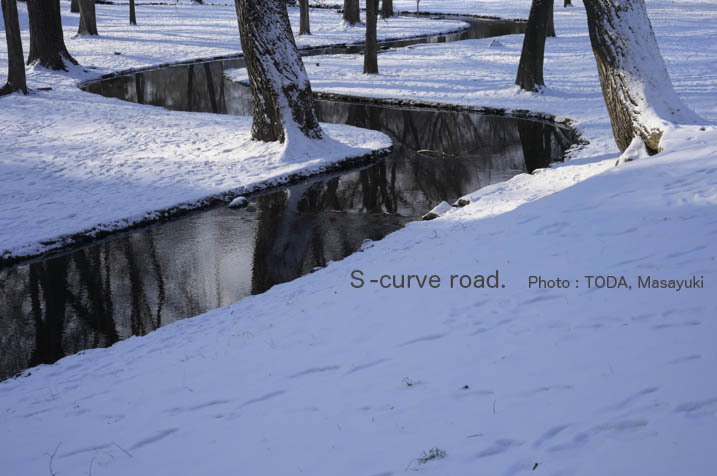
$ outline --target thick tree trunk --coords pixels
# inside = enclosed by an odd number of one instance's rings
[[[564,7],[566,7],[573,6],[571,0],[564,0]]]
[[[547,37],[556,37],[556,34],[554,24],[554,0],[549,0],[550,5],[549,8],[549,15],[546,34]]]
[[[73,13],[80,13],[79,0],[71,0],[71,5],[70,12]]]
[[[8,56],[8,76],[6,84],[0,90],[0,95],[8,94],[20,90],[27,95],[26,77],[25,73],[24,58],[20,33],[16,0],[2,0],[1,3],[6,35]]]
[[[299,0],[300,8],[300,28],[299,35],[311,34],[310,28],[309,9],[309,0]]]
[[[393,4],[393,0],[382,0],[381,9],[381,16],[385,19],[394,16]]]
[[[98,35],[96,23],[96,19],[95,0],[79,0],[80,8],[80,19],[78,31],[78,35]]]
[[[130,25],[137,25],[135,6],[135,0],[129,0],[129,21]]]
[[[251,87],[254,104],[252,134],[253,140],[289,142],[303,139],[323,139],[323,133],[317,120],[310,83],[294,40],[286,7],[282,0],[235,0],[241,42]]]
[[[544,86],[543,72],[544,54],[545,45],[549,16],[549,12],[554,0],[533,0],[531,8],[523,44],[516,82],[522,89],[529,91],[537,91]]]
[[[361,22],[360,17],[360,5],[359,0],[344,0],[343,16],[343,20],[351,25],[359,24]]]
[[[27,0],[30,31],[30,49],[27,64],[38,63],[42,66],[57,70],[66,70],[65,60],[77,65],[77,61],[69,53],[65,45],[61,21],[59,0]]]
[[[625,151],[638,136],[643,142],[651,155],[660,151],[660,140],[667,124],[695,122],[701,120],[684,105],[674,90],[647,14],[644,0],[584,0],[591,42],[596,61],[604,98],[609,113],[616,142],[620,150]]]
[[[366,33],[365,40],[364,61],[363,74],[378,74],[377,53],[377,26],[378,0],[366,0]]]

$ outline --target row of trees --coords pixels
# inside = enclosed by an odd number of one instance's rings
[[[64,41],[59,0],[27,0],[27,5],[30,30],[30,48],[27,64],[33,64],[37,63],[45,67],[57,70],[66,70],[66,63],[78,64],[68,51]],[[20,33],[16,0],[1,0],[6,33],[8,53],[8,78],[7,82],[0,91],[0,95],[8,94],[17,91],[28,92],[24,64],[24,56]],[[78,35],[97,35],[95,7],[95,0],[78,0],[80,16]]]
[[[644,0],[583,0],[586,9],[590,39],[596,62],[604,98],[610,117],[615,139],[620,150],[624,151],[637,139],[642,142],[648,153],[654,154],[660,151],[659,143],[667,123],[687,123],[699,120],[682,102],[674,91],[671,81],[658,47],[652,26],[646,11]],[[554,0],[533,0],[525,36],[516,80],[516,84],[526,91],[540,91],[545,85],[543,75],[544,51],[547,36],[555,36],[553,21]],[[653,114],[647,114],[648,110],[660,110],[663,117],[655,119]],[[570,0],[565,0],[564,7],[572,6]]]
[[[610,117],[616,143],[621,151],[625,151],[635,141],[641,142],[649,153],[654,154],[660,151],[659,142],[668,123],[686,123],[696,119],[675,93],[657,43],[643,0],[584,0],[587,14],[591,43],[596,60],[604,98]],[[260,43],[280,25],[287,29],[285,51],[291,50],[292,61],[275,63],[278,69],[286,68],[293,69],[292,73],[273,77],[301,77],[304,90],[302,102],[281,101],[280,96],[297,97],[297,93],[261,71],[248,67],[252,91],[260,91],[258,100],[255,92],[254,121],[276,120],[275,129],[294,127],[289,122],[298,118],[310,118],[307,137],[321,137],[320,127],[316,122],[309,82],[288,25],[288,15],[285,8],[275,8],[270,12],[268,6],[256,6],[257,10],[277,17],[264,22],[264,27],[254,30],[252,36],[241,36],[245,53],[250,43]],[[545,38],[552,33],[554,0],[533,0],[516,81],[525,90],[536,91],[544,86],[543,69]],[[378,0],[367,0],[367,24],[364,72],[377,72],[375,61],[375,23],[378,7]],[[349,22],[359,20],[357,12],[358,0],[344,0],[344,19]],[[267,58],[272,58],[274,49],[264,48]],[[269,0],[267,4],[275,3],[281,7],[282,0]],[[272,140],[283,140],[283,134],[275,134]],[[249,0],[235,0],[238,8]],[[266,136],[255,134],[255,139],[266,140]],[[240,30],[248,26],[239,19]],[[571,6],[571,1],[565,0],[564,7]],[[647,110],[659,113],[657,118]],[[278,123],[283,117],[285,121],[283,126]],[[273,101],[261,100],[270,96]],[[271,113],[271,106],[278,110]]]
[[[67,70],[67,64],[78,64],[68,51],[64,41],[59,0],[27,0],[27,5],[30,29],[30,49],[27,61],[28,65],[37,63],[45,67],[56,70]],[[28,92],[24,64],[24,57],[18,21],[17,0],[1,0],[6,33],[9,63],[8,82],[0,90],[0,96],[17,91]],[[98,35],[96,17],[95,0],[71,0],[71,11],[80,14],[78,35]],[[135,0],[129,0],[129,24],[137,25],[136,17]]]
[[[266,0],[259,2],[248,0],[235,0],[235,4],[242,47],[252,92],[254,109],[253,114],[252,139],[263,141],[297,141],[299,136],[313,141],[325,138],[316,115],[311,86],[292,33],[285,0]],[[376,28],[379,0],[367,0],[366,47],[364,73],[378,73],[377,58],[377,35]],[[358,0],[345,0],[344,20],[350,23],[360,21]],[[300,0],[300,34],[310,34],[308,0]],[[392,8],[392,3],[384,1],[384,8]]]
[[[360,0],[344,0],[343,9],[343,20],[350,25],[361,24],[360,11]],[[393,8],[393,0],[382,0],[380,9],[381,17],[385,19],[394,16],[395,12]],[[369,14],[368,10],[369,6],[367,1],[367,20]],[[378,2],[376,2],[375,8],[378,12]]]
[[[687,109],[674,91],[651,26],[643,0],[584,0],[591,42],[603,92],[617,145],[624,152],[636,138],[643,142],[648,152],[655,153],[660,150],[659,143],[667,123],[683,123],[696,120],[696,116]],[[265,141],[286,141],[293,137],[312,140],[322,140],[323,133],[316,117],[311,86],[292,33],[285,0],[235,0],[240,35],[254,100],[253,139]],[[36,63],[52,69],[66,69],[66,63],[77,64],[65,47],[61,22],[59,0],[27,0],[30,26],[30,49],[28,64]],[[516,83],[526,90],[537,90],[544,86],[543,65],[545,38],[550,32],[554,0],[533,0],[523,47]],[[1,0],[8,47],[9,71],[7,84],[0,90],[0,94],[27,90],[18,22],[16,0]],[[364,73],[377,73],[376,50],[376,20],[378,13],[378,0],[367,0],[366,45]],[[80,31],[97,32],[94,16],[94,0],[78,0],[81,17]],[[358,0],[345,0],[344,17],[359,21]],[[310,33],[307,0],[299,0],[305,23],[305,34]],[[392,4],[384,0],[383,9],[392,9]],[[659,115],[645,113],[649,110],[659,111]]]
[[[379,0],[366,0],[366,26],[364,61],[363,74],[378,74],[377,48],[377,19],[380,12],[382,18],[386,19],[395,15],[392,0],[381,0],[379,9]],[[361,24],[360,7],[360,0],[344,0],[342,20],[352,26]],[[300,34],[309,33],[308,28],[308,0],[299,0],[302,4],[300,24],[302,25],[300,29]],[[307,26],[306,32],[303,26],[305,22]]]

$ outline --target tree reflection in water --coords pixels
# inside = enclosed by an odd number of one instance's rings
[[[355,252],[365,239],[378,240],[425,213],[442,200],[451,202],[467,193],[557,160],[573,140],[569,132],[544,123],[455,111],[424,109],[404,109],[377,105],[319,102],[322,121],[344,123],[385,131],[395,139],[395,149],[389,157],[363,169],[310,179],[285,189],[255,196],[249,209],[233,210],[223,207],[197,212],[172,222],[151,226],[63,255],[0,271],[0,379],[33,365],[52,362],[83,349],[108,346],[132,335],[143,335],[163,325],[231,303],[247,295],[262,292]],[[146,83],[147,94],[157,89]]]

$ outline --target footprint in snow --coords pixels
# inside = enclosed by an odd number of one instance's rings
[[[699,359],[702,357],[701,354],[692,354],[686,356],[680,357],[668,362],[671,365],[678,364],[690,361]]]
[[[324,372],[337,370],[341,367],[338,365],[329,365],[329,366],[310,368],[296,373],[288,376],[288,378],[295,378],[313,374],[318,373],[322,373]]]
[[[417,343],[431,341],[440,339],[446,336],[446,334],[432,334],[425,336],[416,338],[405,342],[398,345],[400,347],[411,345]]]
[[[344,376],[363,370],[379,365],[390,360],[391,359],[382,358],[384,359],[379,359],[374,361],[362,364],[357,365],[352,368],[344,374]]]
[[[492,456],[503,453],[515,447],[521,446],[522,442],[510,439],[500,439],[494,441],[492,445],[478,453],[476,457],[481,458]]]
[[[612,405],[608,406],[606,410],[613,411],[619,410],[623,410],[630,406],[635,402],[641,399],[646,396],[656,392],[661,388],[657,386],[651,386],[653,387],[648,387],[641,390],[628,396],[622,400]]]
[[[544,432],[533,444],[533,448],[538,448],[555,437],[570,426],[566,424],[562,424],[564,425],[559,425],[551,428]]]
[[[149,437],[143,439],[139,441],[130,447],[130,450],[135,450],[162,440],[174,433],[180,430],[178,428],[168,428],[170,429],[163,430]]]
[[[701,400],[686,402],[679,405],[675,408],[675,412],[684,414],[691,417],[699,417],[712,416],[717,414],[717,396]]]
[[[261,402],[274,398],[286,393],[286,390],[281,390],[268,393],[259,397],[253,398],[248,400],[242,404],[242,407]]]
[[[648,420],[636,419],[634,420],[623,420],[612,422],[604,423],[582,432],[574,436],[571,441],[552,446],[548,450],[552,452],[579,449],[585,446],[593,438],[601,434],[611,434],[615,435],[638,430],[648,425]]]

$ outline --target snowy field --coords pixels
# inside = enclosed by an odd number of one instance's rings
[[[520,93],[512,86],[521,37],[504,37],[496,49],[489,40],[415,47],[379,55],[381,75],[367,79],[356,73],[360,65],[343,57],[321,58],[321,72],[309,69],[316,89],[535,110],[572,117],[590,143],[565,164],[483,189],[472,196],[473,203],[430,222],[418,222],[325,269],[218,310],[162,328],[150,335],[66,358],[56,364],[31,369],[31,375],[0,383],[0,466],[6,474],[179,475],[218,474],[387,476],[400,474],[455,475],[713,475],[717,464],[714,443],[717,439],[717,301],[714,297],[717,278],[717,71],[717,6],[712,2],[654,0],[647,5],[677,91],[710,124],[671,128],[663,139],[664,153],[614,168],[618,154],[601,98],[580,1],[568,12],[556,7],[557,39],[549,39],[546,51],[546,91],[543,95]],[[530,1],[421,1],[421,9],[525,18]],[[439,288],[384,289],[367,280],[402,274],[441,276]],[[489,275],[499,271],[501,288],[485,289],[450,287],[451,275]],[[702,289],[641,289],[645,277],[703,283]],[[622,276],[631,288],[589,288],[586,275]],[[529,289],[529,276],[569,280],[568,289]],[[193,114],[163,113],[186,126]],[[351,287],[355,270],[363,272],[364,287]],[[127,104],[136,118],[149,109]],[[415,2],[394,0],[403,9],[415,9]],[[71,77],[56,99],[70,95]],[[10,117],[24,117],[18,107]]]
[[[380,76],[363,76],[359,57],[355,55],[337,55],[320,57],[306,65],[314,90],[365,96],[400,98],[512,109],[525,109],[568,117],[578,121],[578,128],[592,144],[574,157],[596,157],[602,154],[617,153],[601,91],[587,29],[585,10],[579,0],[573,8],[561,8],[562,1],[556,2],[555,17],[556,38],[547,38],[544,70],[546,89],[543,94],[527,93],[514,84],[523,41],[523,35],[513,35],[492,39],[472,40],[449,44],[420,45],[381,53],[378,60]],[[717,2],[709,1],[674,2],[648,0],[647,4],[660,46],[676,89],[685,102],[704,118],[717,122]],[[420,2],[421,11],[497,16],[507,18],[527,18],[530,8],[530,0],[507,2],[481,0],[471,1],[425,0]],[[394,0],[396,10],[415,10],[415,1]],[[436,74],[436,65],[451,74]]]
[[[179,113],[105,98],[78,90],[76,83],[102,73],[175,61],[237,53],[241,50],[234,7],[181,4],[177,6],[137,6],[138,27],[128,26],[127,5],[97,5],[99,38],[74,38],[80,16],[68,13],[70,2],[62,2],[66,46],[82,66],[63,74],[37,67],[27,71],[29,88],[52,87],[52,91],[0,99],[0,254],[3,258],[34,254],[64,243],[57,238],[90,230],[118,229],[153,216],[157,210],[192,204],[206,197],[233,190],[242,190],[298,172],[308,172],[350,156],[358,156],[391,144],[383,134],[344,126],[327,126],[327,131],[347,147],[329,147],[307,161],[300,151],[290,150],[281,158],[282,148],[276,145],[250,142],[251,118]],[[327,10],[315,10],[312,15],[312,37],[299,37],[299,46],[360,41],[364,30],[342,26],[340,14]],[[431,32],[452,31],[465,25],[461,22],[437,22],[424,19],[395,19],[381,24],[379,38],[397,38]],[[29,50],[29,35],[26,5],[21,3],[19,7],[25,55]],[[0,50],[0,83],[6,83],[7,55],[4,45]],[[292,23],[298,24],[298,9],[291,9]],[[5,45],[3,25],[0,44]]]

